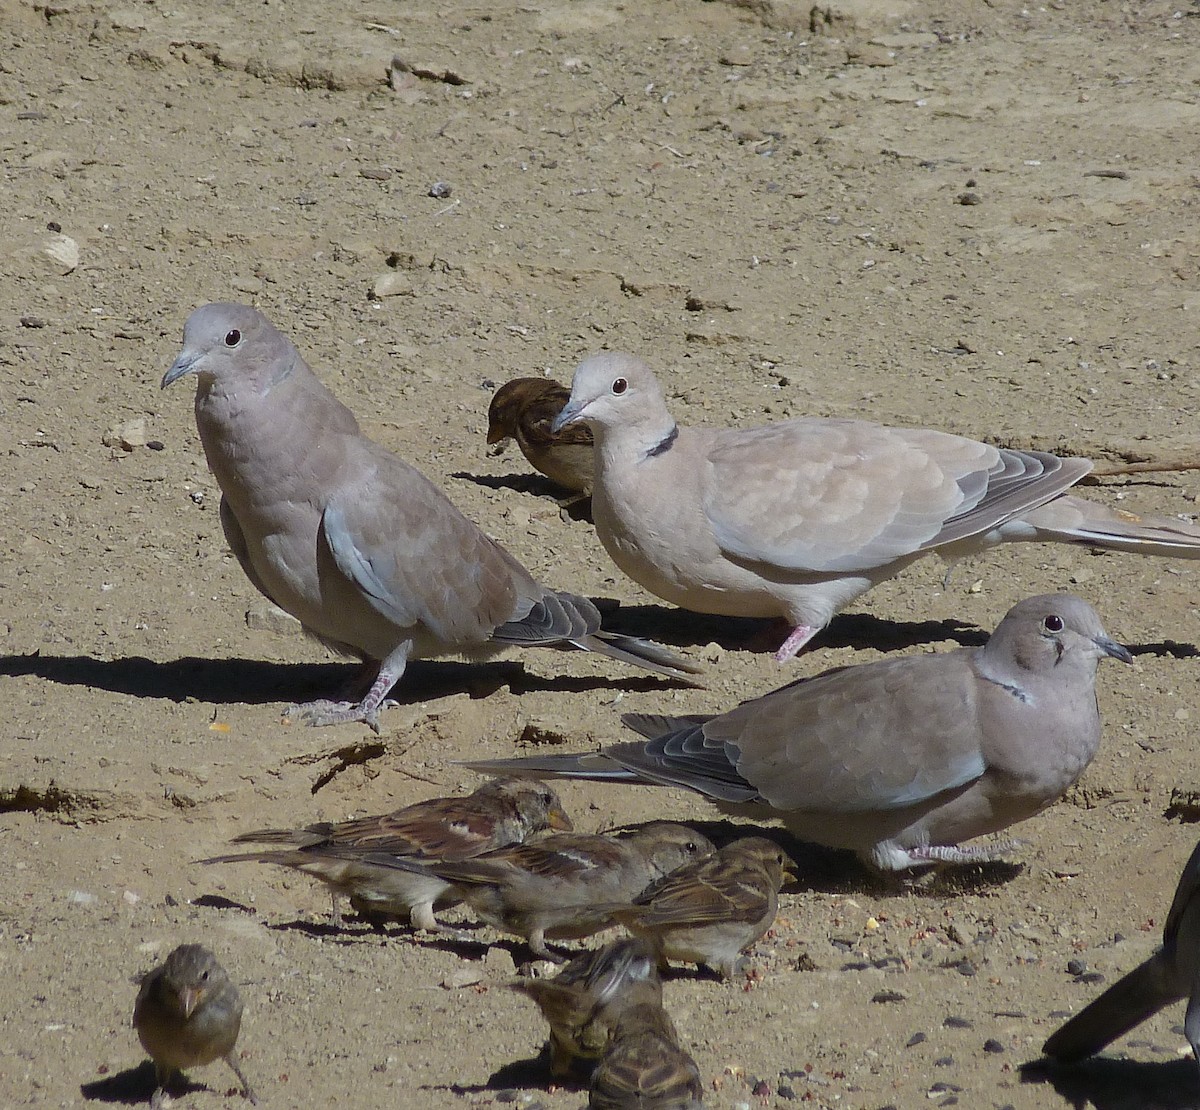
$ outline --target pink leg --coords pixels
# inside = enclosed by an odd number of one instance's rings
[[[363,722],[378,734],[380,730],[378,719],[378,711],[384,703],[387,694],[403,674],[412,644],[406,640],[381,663],[377,674],[369,689],[360,702],[356,703],[323,699],[290,707],[283,713],[286,718],[297,716],[313,727],[343,723]]]
[[[782,664],[796,655],[819,630],[806,625],[796,626],[775,654],[776,662]]]

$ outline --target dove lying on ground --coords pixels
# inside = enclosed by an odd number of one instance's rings
[[[386,814],[336,823],[323,822],[294,830],[261,830],[236,836],[233,843],[262,843],[286,846],[273,850],[229,854],[198,861],[205,864],[251,861],[269,863],[302,871],[327,884],[332,892],[334,924],[340,924],[338,897],[350,897],[356,908],[369,913],[401,916],[423,931],[443,931],[434,914],[434,904],[452,902],[450,883],[425,870],[402,870],[370,863],[363,857],[370,852],[383,852],[415,861],[464,860],[519,841],[546,828],[568,831],[573,828],[556,793],[545,784],[493,779],[466,796],[428,799]]]
[[[538,471],[565,489],[582,493],[589,493],[593,482],[593,437],[586,425],[576,424],[552,433],[550,426],[567,402],[571,391],[557,382],[543,378],[526,377],[511,380],[497,390],[490,403],[487,442],[500,452],[508,439],[514,439],[527,461]]]
[[[1063,493],[1090,471],[1089,460],[1000,448],[934,430],[891,428],[853,419],[800,418],[750,429],[682,427],[671,417],[656,377],[643,362],[627,354],[601,354],[583,361],[575,371],[570,402],[551,426],[555,432],[583,421],[595,434],[595,481],[591,508],[598,536],[620,569],[650,592],[687,610],[725,615],[786,618],[794,629],[776,655],[780,662],[795,654],[845,606],[925,553],[936,551],[950,561],[1006,541],[1057,541],[1164,556],[1200,558],[1200,529],[1177,519],[1141,518]]]
[[[378,730],[377,711],[412,657],[459,653],[481,658],[509,645],[571,647],[593,651],[679,679],[692,665],[655,644],[602,631],[598,611],[589,600],[540,586],[522,565],[457,510],[446,496],[417,470],[363,435],[354,416],[315,376],[290,341],[253,308],[235,304],[210,304],[193,312],[184,326],[184,349],[162,380],[163,388],[189,374],[198,377],[195,417],[210,469],[222,491],[220,514],[227,541],[252,584],[328,647],[369,663],[370,687],[358,703],[319,701],[293,710],[314,725],[361,721]]]
[[[593,1073],[589,1095],[588,1110],[692,1110],[702,1104],[703,1088],[700,1073],[695,1061],[680,1047],[677,1032],[669,1016],[661,1006],[652,1002],[640,1002],[622,1011],[608,1049]]]
[[[510,984],[515,989],[535,1000],[550,1026],[550,1073],[556,1080],[576,1073],[586,1078],[606,1049],[620,1015],[627,1008],[645,1001],[661,1006],[663,994],[654,952],[648,943],[638,938],[625,938],[571,959],[553,978],[522,978]]]
[[[1109,638],[1091,605],[1067,593],[1029,598],[1012,607],[984,647],[884,659],[799,680],[717,716],[668,717],[630,714],[622,719],[650,742],[617,744],[595,753],[467,762],[474,769],[509,775],[580,778],[692,788],[729,813],[780,820],[803,841],[852,850],[881,869],[894,870],[934,861],[964,861],[1001,857],[1013,844],[959,847],[961,842],[1006,828],[1047,808],[1077,780],[1095,754],[1102,732],[1095,691],[1095,669],[1103,656],[1132,662],[1130,652]]]
[[[466,861],[418,864],[402,858],[373,853],[364,857],[369,861],[403,869],[425,869],[455,885],[455,891],[481,919],[499,929],[524,937],[536,956],[556,962],[564,962],[547,949],[545,939],[578,939],[607,928],[611,923],[606,909],[598,913],[596,907],[629,901],[651,883],[687,861],[713,852],[713,845],[701,834],[681,825],[655,821],[622,836],[561,833],[502,848]]]
[[[794,873],[794,866],[785,852],[772,841],[762,837],[743,837],[718,850],[715,854],[680,867],[644,890],[629,906],[614,908],[611,918],[653,944],[660,967],[667,968],[669,959],[711,966],[725,979],[732,979],[746,962],[740,954],[762,937],[776,920],[778,895],[786,871]]]
[[[1199,1064],[1200,1060],[1200,875],[1200,843],[1186,863],[1164,925],[1162,946],[1147,960],[1115,983],[1053,1034],[1042,1047],[1045,1055],[1070,1063],[1091,1056],[1168,1005],[1186,997],[1188,1001],[1183,1030]]]
[[[234,1055],[244,1008],[238,991],[212,953],[200,945],[190,944],[175,948],[163,963],[143,977],[134,1007],[133,1024],[142,1045],[155,1064],[157,1085],[150,1104],[156,1108],[167,1104],[167,1088],[183,1069],[201,1066],[223,1058],[242,1084],[244,1098],[255,1104],[257,1100]]]

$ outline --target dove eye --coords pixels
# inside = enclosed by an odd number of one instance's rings
[[[1063,631],[1064,623],[1061,617],[1052,614],[1047,616],[1043,619],[1043,627],[1047,632],[1056,633]]]
[[[231,329],[226,334],[224,338],[224,342],[227,347],[235,347],[240,343],[241,337],[241,332],[237,329]]]
[[[616,378],[612,384],[611,389],[612,393],[619,396],[627,391],[628,383],[626,379],[622,378]]]

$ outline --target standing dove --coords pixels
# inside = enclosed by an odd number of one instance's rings
[[[550,426],[566,404],[571,392],[558,382],[542,378],[524,377],[509,381],[495,392],[489,407],[488,445],[496,445],[498,454],[509,439],[515,439],[524,457],[534,468],[560,486],[578,493],[589,493],[593,482],[593,436],[585,425],[577,423],[553,433]]]
[[[157,1108],[166,1104],[167,1087],[182,1070],[224,1059],[242,1084],[243,1094],[252,1104],[258,1102],[234,1055],[244,1008],[238,991],[212,953],[201,945],[189,944],[174,948],[163,964],[150,971],[141,981],[132,1021],[142,1045],[155,1064],[157,1083],[150,1105]]]
[[[1168,1005],[1187,997],[1184,1032],[1196,1059],[1200,1063],[1200,889],[1200,843],[1186,863],[1164,925],[1162,946],[1146,961],[1123,977],[1068,1021],[1047,1040],[1042,1050],[1046,1055],[1070,1064],[1097,1052]]]
[[[1063,493],[1092,469],[1088,460],[997,447],[934,430],[892,428],[854,419],[799,418],[750,429],[682,427],[672,418],[653,372],[633,355],[606,353],[588,358],[575,369],[570,400],[551,427],[555,431],[584,422],[595,434],[594,524],[603,545],[621,570],[653,594],[688,610],[722,615],[786,618],[793,630],[776,655],[781,662],[795,654],[846,605],[931,550],[951,560],[1009,541],[1058,541],[1165,556],[1200,558],[1200,530],[1179,520],[1141,518]]]
[[[1003,855],[1013,844],[959,847],[963,841],[996,832],[1046,809],[1078,779],[1095,754],[1102,733],[1094,682],[1099,659],[1108,656],[1132,663],[1129,651],[1109,638],[1091,605],[1067,593],[1028,598],[1012,608],[983,647],[886,659],[832,670],[792,683],[717,716],[670,717],[628,714],[622,720],[650,741],[619,744],[588,754],[535,757],[468,763],[485,772],[690,787],[732,814],[779,819],[801,840],[854,851],[884,871],[936,861],[964,862]]]
[[[333,898],[335,924],[340,924],[339,896],[350,897],[355,907],[369,913],[402,916],[418,929],[431,932],[443,931],[434,914],[435,904],[448,902],[452,884],[425,870],[402,870],[371,863],[368,854],[383,852],[417,862],[464,860],[516,842],[547,828],[568,831],[573,827],[556,793],[544,785],[511,780],[491,780],[464,797],[430,798],[387,814],[335,823],[319,823],[295,830],[266,829],[240,834],[233,842],[271,844],[283,847],[223,855],[199,861],[205,865],[249,861],[269,863],[301,871],[327,883]]]
[[[291,711],[315,725],[362,721],[378,731],[378,710],[411,658],[456,653],[482,658],[508,645],[538,645],[594,651],[679,679],[692,666],[654,643],[601,631],[599,613],[588,599],[542,587],[510,554],[473,524],[420,472],[363,435],[355,418],[315,376],[288,338],[254,309],[240,304],[209,304],[193,312],[185,324],[183,350],[162,380],[163,388],[188,375],[196,375],[195,418],[208,463],[222,491],[220,518],[230,546],[252,584],[331,649],[368,663],[369,688],[358,701],[317,701]]]

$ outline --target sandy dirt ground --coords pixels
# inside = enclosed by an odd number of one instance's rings
[[[136,977],[183,940],[214,947],[247,997],[241,1061],[268,1107],[579,1107],[579,1089],[553,1087],[535,1062],[545,1031],[533,1005],[505,987],[522,948],[481,928],[464,944],[332,923],[324,889],[268,866],[195,867],[241,830],[378,812],[476,783],[453,759],[512,754],[531,725],[573,750],[619,738],[618,711],[713,711],[825,666],[976,643],[1021,596],[1068,587],[1093,602],[1137,662],[1099,672],[1106,735],[1098,757],[1069,797],[1018,830],[1027,842],[1015,866],[968,871],[918,889],[885,884],[840,855],[810,852],[744,982],[685,975],[667,984],[667,1002],[716,1107],[1192,1107],[1200,1099],[1175,1006],[1084,1069],[1024,1071],[1055,1024],[1154,948],[1178,873],[1194,843],[1199,620],[1196,565],[1054,547],[1010,547],[955,570],[929,559],[871,593],[782,674],[768,652],[747,650],[746,623],[690,616],[657,602],[615,571],[586,523],[569,519],[516,452],[489,457],[483,439],[491,388],[517,374],[568,376],[580,357],[603,348],[635,350],[657,366],[681,421],[748,424],[804,413],[854,415],[1118,462],[1183,455],[1196,444],[1200,299],[1200,19],[1194,2],[977,3],[973,0],[661,2],[394,3],[0,0],[0,411],[4,435],[0,488],[0,871],[0,1105],[67,1106],[144,1100],[150,1083],[130,1022]],[[226,549],[186,387],[158,391],[193,307],[228,298],[255,303],[286,331],[372,434],[423,470],[547,583],[620,602],[611,624],[655,637],[706,663],[708,687],[694,691],[582,655],[533,651],[484,665],[437,661],[412,665],[377,738],[360,725],[311,730],[281,722],[281,707],[336,685],[347,666],[271,619]],[[585,832],[662,815],[710,826],[714,812],[684,792],[567,784],[563,799]],[[1086,495],[1146,511],[1195,514],[1200,473],[1105,479]],[[229,1073],[197,1070],[189,1107],[240,1106]]]

